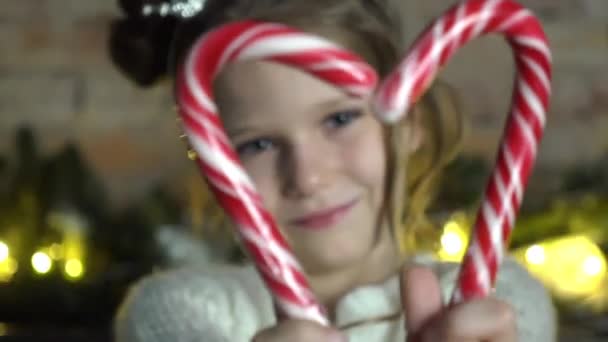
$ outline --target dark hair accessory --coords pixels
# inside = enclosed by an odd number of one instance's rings
[[[142,15],[145,17],[155,15],[163,17],[170,16],[180,18],[190,18],[201,12],[204,8],[207,0],[170,0],[156,4],[147,4],[142,7]]]

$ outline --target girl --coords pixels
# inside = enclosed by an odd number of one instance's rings
[[[371,114],[368,99],[352,98],[334,87],[298,70],[274,63],[255,61],[231,65],[225,68],[214,85],[221,118],[245,168],[253,179],[266,207],[274,216],[306,273],[316,296],[327,307],[332,323],[331,329],[305,321],[276,318],[270,296],[252,266],[207,266],[203,269],[184,269],[150,276],[132,289],[116,318],[116,338],[120,341],[355,341],[552,341],[555,337],[554,312],[545,289],[511,261],[503,262],[494,296],[450,307],[443,305],[455,281],[457,267],[426,260],[413,254],[413,236],[427,225],[424,213],[442,167],[454,156],[462,133],[452,94],[443,86],[437,86],[405,121],[396,127],[383,127]],[[172,53],[174,66],[180,64],[190,45],[205,31],[227,21],[248,18],[284,23],[330,39],[359,54],[384,77],[401,58],[400,5],[386,0],[306,0],[251,0],[207,1],[207,8],[195,18],[188,21],[177,34]]]

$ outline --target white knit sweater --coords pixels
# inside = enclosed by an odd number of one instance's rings
[[[250,341],[256,332],[275,323],[271,298],[253,267],[219,266],[206,265],[202,268],[188,268],[155,274],[145,279],[132,288],[116,317],[115,326],[115,342],[239,342]],[[515,262],[507,260],[502,265],[498,276],[495,296],[509,302],[516,309],[519,340],[527,342],[552,342],[556,340],[556,325],[554,307],[545,289]],[[396,276],[382,284],[366,286],[353,290],[339,302],[336,308],[336,325],[340,326],[363,319],[393,313],[398,310],[400,305],[398,280]],[[349,342],[395,341],[404,342],[406,336],[403,319],[356,327],[348,330]],[[445,298],[449,298],[458,268],[452,264],[426,262],[436,271],[440,279]]]

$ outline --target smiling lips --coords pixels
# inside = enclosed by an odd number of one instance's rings
[[[358,202],[358,198],[341,205],[313,212],[307,215],[294,219],[290,223],[301,228],[313,230],[321,230],[330,228],[342,220]]]

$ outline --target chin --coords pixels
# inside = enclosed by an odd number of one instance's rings
[[[310,273],[319,273],[332,272],[340,269],[349,268],[356,264],[361,264],[364,259],[369,255],[373,247],[372,243],[373,237],[362,241],[371,243],[353,243],[353,237],[337,240],[327,239],[311,245],[310,248],[304,248],[307,252],[296,253],[305,270]]]
[[[288,239],[298,260],[309,274],[332,272],[345,268],[349,268],[357,264],[361,264],[373,251],[376,240],[376,230],[368,212],[354,211],[351,216],[336,226],[323,231],[307,231],[294,227],[287,230]]]

